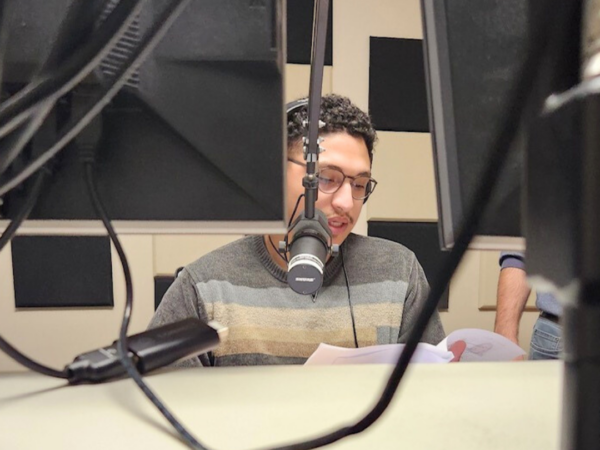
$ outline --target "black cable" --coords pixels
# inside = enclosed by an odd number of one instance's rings
[[[268,238],[271,246],[276,253],[286,264],[289,262],[287,258],[288,257],[283,255],[275,245],[270,235],[269,234]]]
[[[0,237],[0,252],[4,247],[12,238],[21,225],[27,218],[35,205],[44,183],[46,177],[50,172],[47,170],[41,170],[33,182],[32,186],[24,203],[14,219],[9,224]]]
[[[31,117],[27,117],[27,122],[11,136],[2,142],[3,147],[0,151],[0,175],[5,170],[26,145],[41,125],[54,105],[55,99],[44,99],[36,106]],[[70,9],[65,20],[61,25],[56,41],[41,69],[40,76],[59,66],[61,53],[68,42],[74,38],[72,30],[78,24],[81,14],[89,6],[77,1]],[[26,220],[36,203],[46,178],[50,171],[46,169],[39,172],[21,209],[5,230],[0,238],[0,252],[15,234],[20,225]],[[59,378],[69,378],[66,370],[60,371],[50,368],[31,359],[23,354],[7,341],[0,336],[0,349],[17,362],[33,371],[46,375]],[[120,12],[113,17],[119,17],[124,13]],[[119,30],[110,29],[112,33]],[[5,12],[3,7],[1,12]]]
[[[72,56],[54,69],[33,80],[30,84],[4,102],[0,106],[0,137],[4,136],[28,118],[37,108],[39,104],[51,98],[56,99],[68,92],[86,77],[100,63],[129,27],[139,13],[143,4],[149,0],[121,0],[111,13],[92,35],[88,43],[74,52]]]
[[[4,247],[10,241],[24,220],[26,220],[34,206],[44,185],[45,180],[50,171],[42,170],[35,179],[25,202],[16,216],[4,231],[0,239],[0,252]],[[68,374],[64,371],[60,371],[46,366],[31,359],[23,354],[8,342],[4,338],[0,336],[0,349],[18,363],[31,370],[51,377],[68,379]]]
[[[103,90],[92,104],[80,117],[71,120],[59,133],[59,138],[55,144],[43,154],[10,179],[0,187],[0,197],[34,174],[44,164],[61,150],[84,128],[90,123],[93,119],[110,101],[114,97],[136,69],[163,37],[172,23],[190,0],[180,0],[175,3],[176,6],[166,8],[153,25],[151,29],[143,38],[141,42],[134,52],[133,57],[124,64],[116,75],[114,83]]]
[[[96,212],[101,219],[115,247],[122,265],[125,278],[126,290],[126,302],[117,347],[119,358],[131,378],[173,426],[181,436],[193,449],[206,450],[180,423],[145,383],[128,355],[127,332],[131,318],[133,298],[133,288],[130,269],[125,254],[101,202],[95,186],[93,170],[93,158],[89,158],[85,164],[86,180],[87,186]],[[136,51],[134,57],[125,65],[117,76],[117,81],[103,93],[99,101],[92,106],[75,125],[67,128],[68,129],[53,147],[37,160],[38,165],[42,159],[48,160],[93,119],[93,118],[121,87],[124,81],[128,79],[133,67],[140,63],[160,40],[175,20],[187,5],[190,0],[178,0],[169,4],[165,9]],[[53,372],[51,370],[47,373],[57,377],[60,372]],[[11,346],[7,349],[11,352]],[[62,377],[67,378],[66,373]]]
[[[290,227],[295,216],[300,202],[301,200],[305,195],[304,192],[302,195],[301,193],[297,200],[292,214],[288,222],[288,228]]]
[[[56,378],[68,379],[68,374],[66,370],[60,371],[46,366],[31,359],[23,354],[3,338],[0,335],[0,349],[17,362],[27,368],[40,374]]]
[[[48,115],[51,111],[55,104],[54,100],[49,99],[42,103],[33,114],[11,134],[0,142],[0,177],[12,163],[21,153],[33,136],[41,126]]]
[[[296,214],[298,208],[301,200],[305,195],[303,192],[298,198],[296,203],[292,214],[288,222],[288,231],[285,236],[284,239],[286,250],[289,246],[289,235],[290,227]],[[287,252],[286,254],[285,259],[287,263],[288,261],[287,256]]]
[[[27,368],[40,374],[56,378],[68,379],[68,374],[66,370],[61,371],[45,366],[31,359],[23,354],[3,338],[0,335],[0,349],[17,362]]]
[[[84,18],[89,10],[89,5],[82,2],[74,2],[70,6],[64,19],[61,23],[56,38],[48,55],[34,79],[41,78],[47,73],[58,68],[73,47],[73,43],[85,38],[84,26],[85,22]],[[47,99],[41,103],[31,116],[0,143],[0,175],[2,175],[5,171],[19,155],[30,140],[40,127],[52,109],[56,101],[55,99]]]
[[[141,376],[128,355],[127,332],[131,318],[133,298],[133,291],[131,274],[125,254],[101,202],[95,187],[93,172],[93,159],[89,159],[86,164],[86,182],[96,212],[102,220],[115,247],[122,265],[126,284],[126,302],[117,347],[119,358],[131,378],[192,448],[202,450],[206,450],[180,423],[143,381]],[[82,129],[84,128],[120,88],[124,81],[128,78],[133,67],[141,62],[159,41],[189,2],[189,0],[179,0],[171,3],[165,9],[136,51],[135,55],[129,63],[121,69],[114,84],[103,93],[99,102],[95,103],[78,122],[67,130],[55,145],[37,160],[39,165],[40,159],[49,159]],[[58,149],[53,154],[52,149]]]
[[[355,348],[359,348],[356,328],[355,317],[351,300],[350,287],[349,281],[346,269],[345,264],[344,256],[342,246],[340,246],[339,251],[340,251],[340,255],[342,262],[342,267],[345,279],[345,282],[347,290],[347,295],[352,325],[353,335],[355,346]]]
[[[150,388],[146,384],[128,354],[127,331],[131,317],[133,304],[133,287],[130,269],[128,263],[125,253],[107,214],[97,191],[93,169],[94,165],[92,161],[85,162],[85,172],[87,189],[95,211],[102,221],[115,248],[118,254],[125,278],[126,292],[126,300],[121,329],[117,346],[119,357],[128,374],[135,382],[138,386],[190,446],[195,449],[206,450],[179,422]]]
[[[7,22],[8,22],[6,2],[4,1],[0,1],[0,55],[6,55],[6,46],[8,39],[8,29]],[[0,85],[2,85],[3,78],[4,72],[4,61],[0,59]]]
[[[287,225],[288,233],[287,232],[284,238],[284,241],[287,249],[288,245],[288,241],[289,229],[294,218],[296,214],[299,204],[301,200],[304,196],[302,193],[298,198],[296,203],[292,214],[288,222],[288,227]],[[275,251],[282,259],[286,264],[289,263],[287,256],[287,252],[283,254],[280,252],[273,242],[269,235],[269,240],[272,247]]]
[[[301,200],[305,195],[304,193],[300,195],[297,200],[292,214],[288,222],[288,231],[290,227],[295,216]]]
[[[544,56],[552,20],[540,14],[532,24],[530,37],[524,61],[509,95],[506,109],[492,146],[490,158],[478,183],[474,198],[468,210],[460,233],[452,250],[444,262],[427,299],[418,315],[404,348],[384,389],[376,405],[361,419],[352,425],[341,428],[333,432],[311,440],[275,448],[271,450],[308,450],[330,444],[348,436],[362,432],[376,421],[386,409],[393,397],[432,315],[435,311],[440,298],[445,290],[477,230],[509,152],[529,96],[532,91],[541,62]]]
[[[46,58],[33,80],[43,78],[48,74],[57,71],[70,56],[78,45],[88,39],[90,33],[89,23],[93,17],[90,5],[84,2],[73,2],[69,7],[66,14],[59,27],[58,33]],[[56,98],[49,98],[40,102],[38,107],[32,112],[31,116],[0,143],[0,176],[6,170],[19,155],[47,117],[56,102]]]
[[[97,192],[93,170],[93,161],[89,160],[85,163],[86,185],[95,210],[102,221],[118,254],[124,273],[126,285],[126,300],[122,323],[117,344],[119,358],[129,375],[148,398],[171,424],[190,447],[199,450],[206,450],[204,446],[194,438],[146,384],[128,354],[128,345],[127,332],[131,318],[133,303],[133,291],[131,275],[126,256]],[[155,24],[159,30],[166,30],[187,5],[190,0],[178,0],[170,3]]]

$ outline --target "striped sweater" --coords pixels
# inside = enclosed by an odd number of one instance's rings
[[[329,261],[325,269],[323,285],[316,297],[297,294],[288,287],[285,272],[272,259],[268,253],[262,236],[248,236],[205,255],[185,268],[165,295],[151,322],[150,328],[189,317],[198,317],[206,321],[214,320],[229,328],[228,338],[212,354],[199,356],[179,364],[186,366],[213,365],[218,366],[284,364],[303,364],[321,342],[344,347],[355,347],[348,292],[340,256]],[[344,264],[349,282],[350,300],[355,319],[355,326],[359,347],[405,341],[410,328],[429,290],[425,275],[414,254],[402,245],[382,239],[351,234],[342,245]],[[430,322],[422,341],[436,344],[444,338],[444,332],[437,312]]]

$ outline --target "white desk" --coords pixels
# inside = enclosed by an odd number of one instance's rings
[[[326,447],[336,449],[462,449],[554,450],[559,448],[561,383],[562,365],[558,362],[464,363],[444,365],[415,365],[409,371],[394,400],[382,418],[364,432]],[[190,369],[158,374],[146,378],[149,384],[204,445],[216,449],[256,449],[291,443],[328,432],[361,417],[379,395],[390,368],[386,366],[349,366],[319,367],[283,366],[273,367]],[[173,437],[173,430],[130,379],[97,386],[65,386],[62,381],[32,374],[5,374],[0,377],[0,449],[31,449],[183,449],[188,448]]]

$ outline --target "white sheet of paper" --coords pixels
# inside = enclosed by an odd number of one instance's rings
[[[460,359],[463,362],[505,361],[513,360],[520,356],[525,355],[525,351],[517,345],[503,336],[490,331],[479,329],[460,329],[449,334],[439,345],[446,349],[457,341],[462,340],[466,342],[467,346]]]
[[[404,348],[404,344],[392,344],[373,346],[358,348],[343,348],[321,343],[317,349],[306,362],[305,365],[330,365],[353,364],[395,364],[401,352]],[[419,343],[411,361],[412,363],[444,363],[448,362],[453,358],[453,354],[444,349],[425,343]]]
[[[521,348],[501,335],[483,329],[461,329],[453,332],[436,346],[424,343],[419,343],[411,361],[413,363],[447,363],[453,358],[453,354],[447,348],[457,341],[462,340],[466,342],[467,346],[459,361],[463,362],[508,361],[525,354]],[[395,364],[401,352],[404,348],[404,344],[388,344],[357,348],[344,348],[321,343],[315,352],[308,359],[304,365],[376,364]]]

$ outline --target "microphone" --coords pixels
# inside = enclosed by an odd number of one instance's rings
[[[319,153],[325,150],[320,147],[319,129],[326,125],[321,120],[321,96],[326,44],[327,19],[329,0],[324,0],[315,3],[308,103],[304,100],[290,104],[286,107],[288,120],[293,111],[306,105],[306,119],[302,121],[305,132],[302,140],[304,157],[306,164],[306,174],[303,180],[305,191],[305,210],[294,223],[291,229],[292,241],[289,247],[290,257],[287,278],[288,284],[295,292],[306,295],[316,293],[323,284],[323,269],[328,255],[334,256],[340,249],[332,243],[332,234],[324,214],[315,208],[319,181],[316,171]],[[279,246],[279,251],[285,254],[288,249],[287,242],[283,240]]]
[[[284,252],[289,249],[290,256],[287,277],[288,285],[297,293],[307,295],[316,293],[323,284],[323,272],[328,254],[334,258],[339,253],[339,245],[330,243],[333,238],[323,211],[315,210],[314,218],[307,218],[303,211],[291,227],[290,233],[293,237],[287,249],[285,242],[280,242],[280,251]]]

